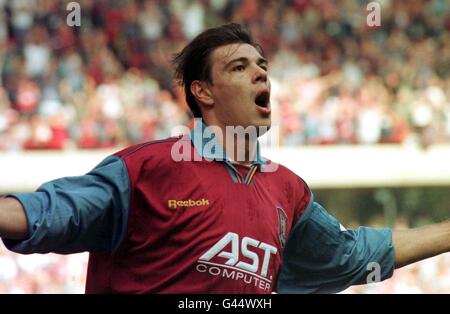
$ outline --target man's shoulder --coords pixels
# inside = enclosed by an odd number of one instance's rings
[[[168,153],[170,157],[170,154],[173,144],[178,141],[183,139],[181,136],[171,137],[163,139],[155,140],[130,146],[119,151],[114,154],[116,156],[121,158],[125,160],[130,159],[146,159],[158,156],[167,157]]]
[[[175,165],[172,156],[172,149],[175,143],[186,140],[182,136],[172,137],[139,144],[128,147],[114,154],[114,156],[122,159],[125,164],[129,174],[130,178],[138,177],[143,174],[151,171],[154,176],[159,171],[165,171],[169,168],[173,168]]]

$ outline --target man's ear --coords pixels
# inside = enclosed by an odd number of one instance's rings
[[[198,80],[194,80],[191,84],[190,88],[191,92],[197,100],[198,101],[203,104],[207,106],[211,106],[215,103],[213,99],[212,94],[207,84],[207,83]]]

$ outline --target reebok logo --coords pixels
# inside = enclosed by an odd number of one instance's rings
[[[176,201],[178,200],[168,200],[168,207],[171,208],[175,208],[175,209],[180,206],[190,207],[195,206],[202,206],[209,205],[209,200],[204,198],[200,199],[202,200],[191,200],[193,199],[186,200],[182,201],[184,200]]]

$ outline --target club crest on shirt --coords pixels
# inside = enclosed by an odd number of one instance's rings
[[[276,208],[278,219],[279,225],[279,231],[278,229],[280,243],[282,248],[284,248],[286,243],[287,229],[287,216],[285,212],[281,207],[277,206]]]

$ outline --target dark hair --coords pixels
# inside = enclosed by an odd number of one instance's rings
[[[246,43],[251,45],[258,49],[261,54],[262,49],[253,39],[250,33],[243,27],[239,24],[234,23],[230,23],[224,25],[206,30],[198,35],[179,53],[173,58],[173,63],[175,67],[175,77],[181,84],[184,88],[186,96],[186,100],[190,109],[195,117],[201,117],[201,111],[194,96],[190,90],[191,83],[196,80],[205,81],[212,84],[210,56],[213,51],[217,48],[225,45],[237,43]]]

